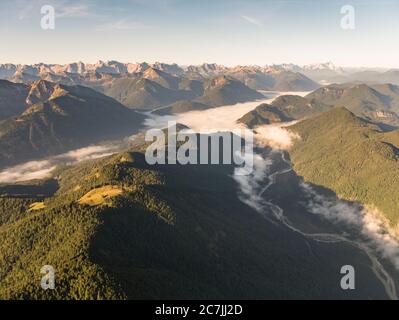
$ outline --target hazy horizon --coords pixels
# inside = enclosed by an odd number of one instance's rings
[[[104,0],[20,0],[16,1],[6,0],[0,2],[0,26],[3,31],[2,40],[9,45],[2,49],[0,60],[5,63],[32,64],[43,62],[53,64],[65,64],[77,61],[93,62],[101,60],[164,62],[182,65],[197,65],[207,61],[229,66],[291,63],[301,65],[332,61],[338,66],[372,68],[398,68],[396,54],[399,50],[396,34],[399,24],[396,14],[399,8],[399,1],[376,1],[358,0],[349,3],[355,8],[355,29],[346,31],[341,27],[342,9],[347,3],[339,0],[328,1],[302,0],[289,1],[259,0],[239,1],[235,0],[205,1],[198,2],[175,0],[120,0],[111,4]],[[42,15],[40,10],[43,5],[52,5],[55,9],[56,21],[54,30],[43,30],[40,26]]]

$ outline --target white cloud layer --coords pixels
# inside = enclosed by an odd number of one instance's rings
[[[52,171],[59,165],[70,165],[87,160],[100,158],[111,155],[117,151],[117,146],[91,146],[89,147],[83,148],[68,152],[64,154],[39,161],[32,161],[19,165],[14,166],[0,171],[0,183],[4,184],[9,183],[19,182],[45,178],[51,176]]]
[[[376,251],[382,256],[390,260],[399,271],[399,243],[393,234],[389,232],[389,228],[386,221],[382,219],[383,215],[375,208],[367,207],[364,208],[344,201],[328,198],[317,193],[312,187],[304,183],[302,185],[303,190],[312,196],[307,205],[308,210],[315,214],[320,215],[332,222],[345,225],[359,231],[361,235],[365,237],[367,246]]]
[[[251,24],[252,24],[258,27],[262,27],[263,25],[263,24],[260,20],[253,17],[248,16],[246,15],[242,15],[241,18],[250,23]]]
[[[120,20],[108,22],[100,25],[95,29],[98,31],[115,31],[132,30],[146,28],[148,27],[142,23],[138,21],[132,21],[128,19],[122,19]]]

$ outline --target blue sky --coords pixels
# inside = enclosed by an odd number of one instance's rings
[[[158,61],[185,64],[198,64],[204,62],[214,62],[229,65],[288,63],[306,64],[330,61],[345,66],[399,67],[399,1],[391,0],[322,1],[316,0],[164,0],[0,0],[0,30],[1,36],[0,63],[35,63],[39,62],[56,63],[66,63],[75,61],[94,62],[98,60],[117,60],[127,62]],[[40,7],[46,4],[54,5],[57,14],[55,30],[42,30],[40,26]],[[356,30],[343,30],[340,26],[342,16],[340,12],[342,5],[351,4],[356,8]]]

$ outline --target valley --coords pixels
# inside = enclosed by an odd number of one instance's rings
[[[98,310],[107,301],[119,301],[141,319],[226,316],[254,320],[271,312],[268,301],[277,301],[276,312],[301,311],[288,305],[291,300],[399,300],[399,76],[397,39],[399,2],[368,0],[345,4],[337,0],[324,1],[226,0],[209,1],[179,0],[120,0],[115,2],[84,0],[4,0],[0,2],[1,53],[0,58],[0,301],[10,302],[14,311],[24,302],[61,301],[94,301]],[[226,313],[226,305],[236,309]]]
[[[265,70],[242,68],[232,70],[214,66],[181,68],[168,65],[143,65],[132,72],[113,72],[103,64],[104,70],[93,77],[75,69],[74,82],[56,83],[41,79],[25,84],[1,81],[2,95],[0,109],[4,118],[0,124],[0,195],[2,247],[0,258],[0,297],[7,299],[224,299],[234,298],[249,299],[398,299],[399,245],[394,229],[397,223],[395,186],[398,142],[395,117],[399,91],[395,85],[369,85],[343,84],[318,87],[296,73],[279,71],[272,80]],[[171,123],[178,123],[178,130],[190,129],[198,134],[209,135],[236,130],[252,130],[255,137],[253,170],[246,176],[234,164],[206,165],[148,165],[144,154],[148,145],[143,138],[148,129],[168,129]],[[53,265],[58,273],[58,287],[53,291],[41,291],[29,275],[43,263]],[[344,291],[340,286],[341,268],[344,264],[355,267],[357,291]],[[386,194],[380,199],[382,180],[389,181]],[[367,152],[369,161],[362,159]],[[283,88],[270,92],[269,88]],[[29,239],[30,248],[23,239]]]
[[[304,186],[302,179],[295,174],[285,152],[275,152],[270,150],[262,152],[265,161],[272,159],[270,172],[265,178],[263,184],[260,180],[251,191],[258,194],[258,203],[252,203],[254,197],[250,197],[250,203],[269,220],[282,225],[292,232],[299,234],[308,240],[310,254],[318,255],[319,244],[330,246],[347,245],[360,251],[370,260],[370,267],[376,280],[382,284],[386,294],[390,299],[397,300],[398,296],[397,287],[399,283],[397,278],[399,270],[399,249],[388,255],[384,253],[384,246],[389,246],[390,241],[398,241],[393,239],[387,239],[385,243],[379,243],[379,234],[368,233],[366,237],[363,229],[368,227],[361,222],[354,228],[349,216],[338,221],[335,216],[334,210],[341,210],[343,216],[346,211],[353,211],[360,221],[364,213],[362,207],[357,204],[340,200],[332,191],[315,186]],[[327,208],[319,212],[316,202],[323,198],[323,206]],[[243,201],[247,200],[248,194],[243,193]],[[355,258],[349,265],[357,265]],[[330,207],[325,206],[328,201]],[[369,279],[365,277],[362,281]]]
[[[167,127],[169,121],[174,121],[185,125],[192,129],[208,133],[223,130],[231,130],[237,127],[236,120],[262,103],[267,103],[272,101],[277,97],[286,93],[280,92],[270,92],[262,91],[263,99],[252,102],[239,103],[232,105],[219,107],[201,111],[192,111],[181,113],[177,115],[160,115],[148,112],[143,114],[144,121],[142,127],[148,129],[157,128],[161,129]],[[96,145],[91,145],[47,158],[16,165],[0,170],[0,183],[10,183],[14,181],[21,182],[28,180],[45,178],[51,175],[51,172],[58,166],[73,164],[92,159],[100,158],[123,151],[125,149],[136,140],[143,139],[139,135],[127,136],[120,140],[116,140],[112,142]],[[300,93],[296,93],[306,95],[306,92]]]
[[[16,232],[28,232],[20,227],[27,223],[39,223],[35,230],[41,230],[42,216],[53,216],[47,227],[58,233],[57,238],[66,236],[75,241],[74,220],[85,225],[85,240],[77,238],[73,246],[81,247],[82,256],[75,262],[68,258],[73,251],[58,262],[51,257],[60,257],[52,248],[45,258],[38,247],[33,249],[38,260],[26,261],[23,255],[3,250],[8,257],[19,260],[25,268],[4,274],[2,297],[19,297],[20,291],[12,285],[15,278],[24,279],[25,270],[32,270],[43,258],[55,264],[63,263],[73,268],[79,277],[72,286],[67,286],[72,274],[64,270],[60,276],[62,285],[57,291],[45,296],[34,288],[28,278],[19,284],[29,289],[27,297],[63,298],[74,297],[79,299],[93,297],[95,292],[105,299],[178,298],[186,297],[197,298],[264,298],[289,297],[293,298],[398,299],[397,251],[384,252],[385,240],[381,240],[378,233],[364,233],[364,223],[354,224],[348,220],[335,219],[348,211],[348,219],[353,215],[358,216],[360,222],[364,211],[360,205],[341,200],[330,190],[307,184],[293,172],[287,153],[276,146],[284,145],[278,136],[266,136],[262,139],[262,130],[257,128],[259,143],[256,148],[255,172],[250,176],[236,176],[233,166],[148,166],[136,147],[129,147],[128,138],[110,147],[89,147],[39,162],[38,170],[35,174],[32,166],[25,164],[0,172],[0,178],[14,172],[3,184],[27,175],[18,173],[21,168],[37,179],[56,176],[59,184],[53,194],[38,199],[34,194],[18,201],[19,189],[13,190],[6,186],[1,203],[6,207],[13,201],[26,208],[27,215],[20,216],[18,210],[6,219],[0,232],[7,238]],[[145,125],[150,128],[164,128],[171,119],[198,131],[210,133],[242,127],[236,121],[262,103],[270,104],[278,99],[281,93],[265,93],[266,99],[259,101],[179,114],[162,116],[148,113]],[[349,264],[356,268],[358,291],[342,291],[339,285],[340,267]],[[154,243],[164,242],[166,237],[176,244],[175,227],[187,243],[178,247],[161,246],[167,253],[159,252]],[[232,283],[219,272],[227,272],[245,256],[246,263],[233,268],[246,280]],[[182,253],[187,263],[183,269],[169,261],[167,254],[182,260]],[[218,283],[208,277],[216,262],[218,266]],[[294,280],[289,264],[303,270]],[[25,235],[39,241],[48,234],[41,231],[35,235]],[[201,260],[190,252],[194,248],[203,248]],[[210,227],[209,212],[222,225]],[[152,243],[145,248],[154,254],[146,255],[141,247],[143,241]],[[188,241],[185,232],[197,234],[199,238]],[[145,227],[149,231],[131,234],[131,230]],[[97,278],[95,286],[87,286],[91,277]],[[202,271],[192,265],[194,261],[204,267]],[[56,227],[60,224],[73,224],[66,229]],[[280,131],[273,131],[273,125],[265,131],[288,132],[285,127]],[[238,239],[247,244],[244,249],[238,244]],[[86,287],[86,296],[79,292],[82,286]],[[139,289],[131,284],[143,282]],[[139,134],[133,141],[140,145]],[[123,148],[132,148],[128,153],[123,153]],[[161,238],[156,237],[154,232],[161,232]],[[82,221],[81,215],[91,214]],[[63,214],[54,220],[56,212]],[[175,285],[171,286],[166,283],[173,280]],[[243,253],[250,248],[253,254]],[[265,255],[263,263],[257,259]],[[58,251],[67,253],[69,248]],[[228,211],[234,216],[225,216]],[[192,282],[200,276],[199,282]]]

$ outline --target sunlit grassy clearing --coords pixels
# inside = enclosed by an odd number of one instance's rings
[[[108,199],[111,199],[120,195],[123,193],[123,189],[121,187],[117,186],[109,185],[110,186],[106,186],[99,188],[94,189],[89,192],[81,198],[78,202],[81,205],[98,206],[102,205],[106,203]]]
[[[36,202],[31,205],[30,204],[29,211],[29,212],[36,211],[40,210],[45,209],[46,206],[45,206],[44,202]]]

